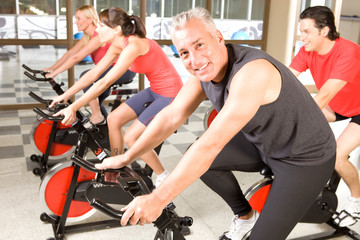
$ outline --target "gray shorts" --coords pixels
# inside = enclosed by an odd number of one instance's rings
[[[174,98],[168,97],[163,96],[153,92],[150,88],[147,88],[126,100],[125,103],[132,108],[135,112],[140,122],[147,126],[155,116],[155,115],[172,102]]]

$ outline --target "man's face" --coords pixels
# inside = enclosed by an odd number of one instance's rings
[[[300,33],[301,31],[300,40],[305,43],[304,44],[306,52],[307,51],[314,51],[318,52],[320,51],[322,46],[323,46],[323,40],[327,38],[327,27],[322,28],[324,29],[319,30],[319,29],[315,27],[315,23],[313,19],[302,19],[300,22]]]
[[[213,81],[217,82],[221,81],[225,74],[227,61],[227,52],[222,35],[218,30],[214,35],[210,34],[202,22],[196,19],[193,19],[188,22],[185,28],[175,31],[172,36],[172,40],[186,69],[193,75],[197,77],[202,81]]]

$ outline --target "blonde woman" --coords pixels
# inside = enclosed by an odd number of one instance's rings
[[[94,7],[90,5],[85,5],[78,8],[75,13],[76,23],[78,30],[84,33],[82,38],[69,50],[52,66],[49,68],[45,68],[44,71],[51,72],[45,76],[52,78],[72,67],[84,59],[86,56],[90,55],[95,65],[103,58],[112,43],[102,43],[96,30],[99,19],[98,15]],[[98,97],[89,102],[92,113],[90,120],[95,124],[99,123],[106,119],[107,115],[107,112],[102,103],[110,93],[110,86]],[[134,77],[135,73],[127,70],[123,75],[119,77],[115,83],[117,84],[125,82]],[[63,95],[55,97],[52,106],[57,102],[62,101],[66,101],[71,97],[66,91]],[[116,60],[110,65],[98,79],[102,78],[113,66],[116,62]],[[80,74],[80,79],[88,71],[88,70]],[[89,87],[83,89],[85,93]]]

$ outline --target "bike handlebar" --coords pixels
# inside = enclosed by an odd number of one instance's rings
[[[46,74],[49,73],[42,70],[34,70],[24,64],[21,66],[28,71],[25,71],[24,74],[31,79],[35,81],[43,81],[45,82],[50,81],[53,79],[51,78],[46,78]],[[36,77],[36,74],[41,74],[43,77],[44,78],[40,78]]]
[[[30,96],[37,101],[41,103],[46,105],[47,106],[51,104],[52,100],[47,100],[42,98],[33,92],[31,90],[29,93],[29,97]]]
[[[36,107],[33,110],[35,113],[48,120],[56,122],[54,121],[62,121],[64,117],[65,116],[60,115],[62,116],[52,116],[46,113],[40,109]]]
[[[118,210],[113,208],[107,204],[96,198],[92,198],[94,199],[91,199],[90,204],[92,207],[106,214],[112,218],[116,219],[121,220],[122,217],[124,212]]]
[[[67,103],[55,103],[55,106],[52,108],[49,107],[52,102],[52,100],[46,99],[41,98],[41,97],[34,93],[35,92],[30,91],[29,94],[32,98],[41,103],[46,105],[46,109],[50,112],[56,113],[57,112],[62,109],[66,108],[68,106]]]
[[[106,172],[122,172],[129,176],[133,178],[136,178],[136,180],[140,180],[141,178],[129,168],[128,167],[124,167],[117,169],[112,169],[100,170],[95,167],[95,164],[82,158],[75,154],[73,156],[72,154],[71,160],[75,162],[78,165],[88,171],[97,173]]]
[[[85,160],[77,155],[73,154],[75,155],[72,155],[71,160],[73,161],[78,165],[86,170],[91,172],[100,173],[102,170],[97,169],[93,163]]]
[[[35,81],[42,81],[47,82],[52,80],[52,78],[48,78],[44,77],[45,78],[39,78],[34,75],[32,75],[28,72],[25,71],[24,74],[32,80]]]
[[[23,63],[22,67],[25,68],[26,71],[36,74],[39,73],[42,75],[44,75],[50,72],[46,72],[42,70],[36,70],[32,69],[24,64]]]
[[[88,171],[97,173],[112,172],[116,172],[120,173],[120,175],[117,179],[117,183],[121,185],[122,188],[126,191],[131,191],[135,185],[136,191],[131,193],[131,194],[135,195],[140,191],[144,194],[150,193],[150,191],[148,187],[144,181],[138,174],[128,167],[125,166],[121,168],[117,169],[110,169],[100,170],[95,167],[94,163],[93,163],[82,158],[75,154],[73,155],[72,155],[71,159],[74,163]]]
[[[35,74],[39,73],[40,74],[45,74],[48,73],[41,70],[34,70],[27,66],[28,65],[22,64],[22,67],[28,71]]]

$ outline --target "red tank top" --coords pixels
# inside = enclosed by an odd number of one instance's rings
[[[95,65],[103,58],[109,48],[111,44],[112,43],[106,43],[105,46],[99,48],[90,54],[91,57]],[[96,31],[95,30],[92,38],[99,34]],[[116,59],[115,62],[111,65],[114,65],[116,63]]]
[[[149,51],[144,55],[137,57],[131,65],[129,69],[130,70],[137,73],[141,73],[145,74],[150,83],[150,87],[152,91],[163,96],[168,97],[175,97],[183,85],[181,78],[174,67],[169,59],[159,45],[153,40],[145,38],[149,41],[150,46]],[[128,39],[130,36],[125,39],[125,47],[128,43]]]

